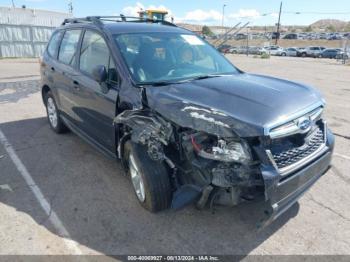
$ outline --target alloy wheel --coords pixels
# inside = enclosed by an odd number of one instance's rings
[[[144,202],[145,200],[145,190],[144,183],[140,170],[137,165],[135,161],[135,159],[132,153],[130,153],[129,158],[129,166],[131,177],[132,183],[136,194],[140,202]]]
[[[52,98],[50,96],[47,101],[47,107],[48,117],[51,125],[55,128],[57,127],[58,121],[57,110],[54,102]]]

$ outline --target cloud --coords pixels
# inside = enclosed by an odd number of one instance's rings
[[[138,12],[142,10],[151,9],[163,10],[168,12],[168,15],[166,16],[171,17],[172,15],[172,14],[171,10],[162,5],[156,6],[152,5],[146,6],[139,2],[132,6],[127,6],[123,8],[121,13],[125,15],[126,16],[139,16]]]
[[[271,13],[270,16],[276,18],[278,18],[279,14],[275,12],[273,13]]]
[[[191,11],[187,12],[183,18],[176,17],[176,21],[186,22],[197,22],[216,23],[222,20],[222,12],[213,9],[211,10],[207,10],[198,9]],[[244,18],[255,19],[261,18],[263,16],[255,9],[239,9],[239,11],[235,13],[229,13],[225,15],[225,22],[229,22],[231,20],[235,20]]]
[[[260,13],[255,9],[238,9],[240,10],[236,13],[234,13],[228,14],[228,18],[236,19],[245,18],[249,18],[256,19],[261,17]]]
[[[220,21],[222,18],[222,14],[219,12],[215,10],[210,10],[206,11],[201,9],[195,9],[197,10],[190,11],[185,14],[184,18],[177,18],[177,20],[192,21],[200,22],[215,21]]]

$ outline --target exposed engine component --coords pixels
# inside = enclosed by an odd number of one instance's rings
[[[152,112],[148,110],[126,110],[117,116],[114,120],[114,124],[124,124],[131,129],[131,138],[133,142],[139,143],[148,147],[148,153],[151,159],[156,161],[160,161],[165,159],[165,157],[163,149],[163,145],[167,145],[172,138],[173,132],[171,124],[159,116]]]

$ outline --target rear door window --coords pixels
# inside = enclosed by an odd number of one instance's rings
[[[62,31],[57,31],[55,32],[54,32],[48,44],[47,49],[48,54],[52,57],[57,58],[57,53],[61,38],[62,34]]]
[[[81,30],[79,29],[75,29],[71,30],[67,30],[64,35],[61,44],[59,51],[58,60],[68,65],[74,65],[76,60],[76,58],[77,48],[80,36]]]

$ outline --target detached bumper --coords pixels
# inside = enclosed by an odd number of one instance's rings
[[[316,158],[306,166],[300,170],[288,176],[284,177],[278,174],[278,172],[272,167],[266,167],[262,169],[262,173],[265,180],[265,197],[269,204],[270,208],[269,212],[269,216],[262,226],[265,226],[273,221],[290,208],[321,176],[327,172],[331,165],[331,161],[334,145],[334,136],[328,129],[327,136],[327,145],[328,150]]]

